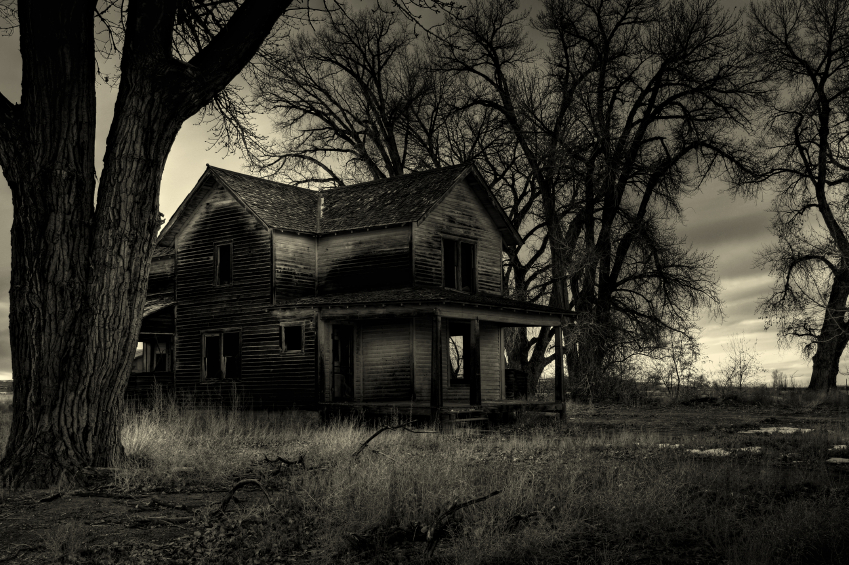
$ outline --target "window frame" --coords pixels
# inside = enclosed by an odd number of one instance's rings
[[[214,286],[232,286],[234,277],[233,261],[234,249],[234,244],[232,240],[226,240],[228,241],[215,242],[213,249],[213,267],[214,273],[213,282]],[[223,247],[229,247],[229,270],[230,278],[229,282],[222,283],[220,279],[220,256],[219,249]]]
[[[242,351],[243,347],[242,338],[242,332],[241,328],[225,328],[221,329],[206,330],[201,332],[201,347],[200,380],[202,382],[237,381],[241,380],[242,374],[241,370],[242,364]],[[239,369],[237,377],[227,376],[224,352],[224,334],[238,334],[238,358]],[[208,374],[207,357],[207,336],[218,336],[218,359],[220,366],[219,372],[223,375],[218,378],[214,379],[209,378]]]
[[[447,327],[445,328],[448,345],[448,353],[447,357],[448,369],[448,379],[449,387],[456,388],[466,388],[470,387],[470,381],[467,374],[468,359],[471,341],[471,323],[460,320],[447,320]],[[454,336],[462,337],[462,361],[461,372],[464,378],[455,378],[453,374],[451,356],[451,341]],[[461,333],[452,334],[452,326],[457,327],[464,326]]]
[[[478,286],[477,241],[453,237],[442,236],[441,257],[442,271],[441,284],[442,288],[475,294]],[[464,270],[463,253],[463,245],[469,246],[471,253],[471,278],[468,290],[462,287],[462,274]],[[451,268],[453,271],[453,286],[445,285],[448,266],[446,264],[446,246],[450,243],[453,247],[454,264]]]
[[[299,321],[297,322],[283,322],[279,324],[278,337],[278,346],[282,355],[305,354],[306,350],[306,321]],[[286,347],[285,332],[285,327],[296,327],[300,325],[301,331],[301,349],[289,349]]]

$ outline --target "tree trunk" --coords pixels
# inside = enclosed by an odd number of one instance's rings
[[[94,0],[19,2],[23,71],[21,103],[15,106],[0,94],[0,166],[11,188],[14,207],[10,328],[14,389],[12,423],[4,457],[0,463],[0,484],[9,487],[45,487],[73,479],[82,466],[112,466],[122,454],[120,435],[122,400],[141,322],[153,245],[158,227],[158,192],[165,161],[181,124],[211,100],[246,65],[290,2],[244,1],[221,32],[187,64],[174,59],[171,53],[176,4],[162,0],[138,0],[129,3],[121,64],[121,80],[99,185],[95,191],[95,85]]]
[[[813,357],[813,366],[809,389],[818,390],[828,390],[836,387],[840,358],[849,341],[849,333],[847,333],[847,323],[843,320],[847,310],[847,298],[849,298],[849,271],[841,261],[840,269],[835,276],[830,293],[817,343],[817,350]]]

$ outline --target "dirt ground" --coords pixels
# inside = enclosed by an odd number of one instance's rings
[[[227,515],[215,514],[228,492],[225,488],[200,492],[157,492],[121,493],[102,485],[91,489],[59,494],[55,491],[0,492],[0,563],[178,563],[215,562],[211,553],[234,538],[233,529],[241,526],[231,518],[242,508],[263,502],[265,496],[257,489],[241,489],[236,494],[236,501],[230,504]],[[799,410],[745,406],[686,406],[631,408],[615,405],[597,405],[573,410],[569,416],[569,426],[575,434],[626,430],[656,433],[661,441],[673,442],[695,436],[723,435],[764,426],[783,426],[820,429],[846,429],[849,412],[826,408]],[[319,562],[331,557],[305,545],[299,555],[292,555],[287,562]],[[251,563],[250,556],[243,552],[234,562]],[[514,433],[514,429],[505,428],[503,433]]]

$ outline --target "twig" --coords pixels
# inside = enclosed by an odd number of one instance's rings
[[[243,479],[235,484],[223,500],[220,507],[220,512],[224,513],[229,503],[238,489],[249,484],[253,484],[259,487],[265,495],[269,503],[273,507],[274,505],[269,494],[263,485],[256,479]]]
[[[445,529],[441,524],[441,522],[460,510],[467,507],[484,501],[501,493],[497,490],[487,495],[458,504],[453,502],[443,513],[439,514],[427,531],[427,546],[425,550],[425,557],[432,557],[437,545],[444,534]]]
[[[362,452],[373,439],[385,431],[400,429],[413,433],[437,433],[429,430],[428,431],[416,430],[407,427],[412,424],[412,420],[393,426],[384,426],[378,430],[364,442],[359,447],[352,455],[352,458],[355,458],[362,453]]]

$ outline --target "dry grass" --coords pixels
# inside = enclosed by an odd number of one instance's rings
[[[849,536],[839,527],[849,516],[847,483],[824,464],[830,446],[849,443],[849,428],[785,436],[700,436],[676,449],[658,447],[661,439],[651,434],[629,432],[578,434],[554,420],[525,420],[516,427],[491,433],[415,434],[399,430],[383,432],[357,459],[351,454],[374,430],[357,422],[339,421],[324,425],[293,416],[214,410],[185,410],[166,403],[152,409],[129,411],[123,439],[130,459],[120,479],[126,490],[229,483],[236,477],[257,476],[275,490],[277,508],[254,508],[259,524],[251,533],[266,559],[315,547],[323,549],[324,560],[342,562],[422,560],[420,550],[379,545],[380,533],[413,523],[429,524],[445,506],[499,490],[502,494],[460,512],[438,554],[439,561],[459,563],[561,562],[610,563],[643,557],[651,561],[758,563],[826,563],[849,559]],[[742,452],[733,457],[708,459],[686,453],[685,448],[736,447],[763,446],[761,454]],[[294,460],[303,455],[310,470],[295,468],[271,478],[272,467],[262,461],[266,455]],[[292,543],[279,544],[280,522],[272,518],[280,512],[307,527],[283,537]],[[368,551],[353,550],[346,535],[369,532],[379,544]],[[182,466],[194,469],[184,474],[173,470]]]
[[[655,434],[629,431],[580,433],[555,419],[524,417],[517,425],[488,432],[459,430],[453,434],[415,434],[400,430],[387,431],[375,438],[358,458],[351,455],[375,429],[358,421],[338,421],[322,424],[304,414],[242,412],[218,408],[184,407],[160,398],[150,407],[128,407],[123,435],[128,458],[122,465],[115,485],[124,491],[185,490],[228,487],[238,478],[256,477],[272,491],[273,504],[233,506],[225,517],[203,514],[190,541],[195,555],[211,555],[208,562],[259,563],[281,561],[355,563],[435,562],[446,563],[617,563],[621,562],[752,563],[839,563],[849,561],[849,535],[842,526],[849,517],[847,476],[824,462],[834,445],[849,444],[849,425],[845,422],[806,434],[762,436],[707,432],[687,437],[677,449],[659,446],[664,440]],[[394,544],[386,540],[392,529],[415,523],[430,524],[449,503],[469,500],[497,490],[501,494],[457,512],[433,559],[423,557],[423,543]],[[761,446],[761,453],[737,451],[732,457],[706,458],[686,452],[686,448],[739,448]],[[303,455],[307,467],[281,467],[264,462],[265,456],[296,460]],[[369,546],[352,544],[350,534],[359,534],[374,542]],[[60,527],[53,546],[61,549],[68,535]],[[795,401],[805,406],[819,400],[800,395]]]

